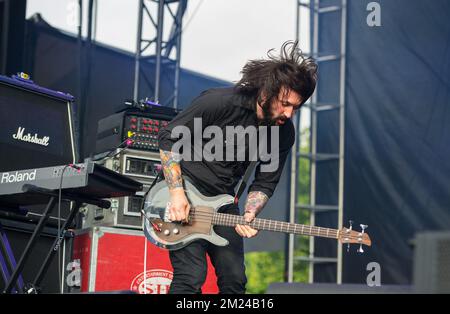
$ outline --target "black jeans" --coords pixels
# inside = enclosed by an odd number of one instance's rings
[[[214,245],[205,240],[196,240],[184,248],[174,251],[169,252],[170,258],[174,271],[174,275],[169,292],[171,294],[184,294],[201,293],[201,288],[206,279],[207,271],[207,263],[206,254],[208,254],[215,269],[219,292],[225,294],[241,294],[245,293],[245,287],[247,280],[245,272],[243,242],[243,238],[237,234],[234,228],[230,227],[215,226],[214,229],[217,234],[227,239],[230,243],[226,246],[222,247]],[[236,205],[229,205],[221,208],[220,212],[239,215],[239,210]]]

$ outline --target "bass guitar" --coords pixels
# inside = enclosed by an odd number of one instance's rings
[[[218,212],[221,207],[234,202],[234,197],[227,194],[218,195],[213,197],[204,196],[190,181],[184,180],[186,195],[191,206],[187,222],[173,222],[168,219],[169,215],[168,204],[170,197],[169,190],[166,183],[163,179],[153,187],[146,198],[143,213],[144,219],[144,232],[148,240],[159,247],[171,250],[179,249],[198,239],[203,239],[219,246],[227,245],[228,241],[214,232],[213,225],[234,227],[239,224],[248,225],[257,230],[262,230],[336,239],[344,244],[360,244],[358,252],[363,253],[362,245],[371,246],[371,239],[365,231],[367,225],[361,225],[362,231],[352,230],[352,226],[340,230],[286,222],[256,218],[250,223],[245,222],[242,216],[222,213]]]

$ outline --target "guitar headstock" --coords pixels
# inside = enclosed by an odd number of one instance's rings
[[[349,249],[350,244],[360,244],[360,248],[356,251],[359,253],[363,253],[362,245],[371,246],[371,240],[369,236],[365,231],[365,229],[369,226],[360,223],[361,231],[352,230],[352,221],[350,221],[350,226],[349,228],[345,228],[345,227],[340,230],[339,229],[338,240],[343,244],[347,243],[347,252]]]

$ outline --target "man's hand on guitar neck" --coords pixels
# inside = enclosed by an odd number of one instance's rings
[[[238,234],[243,237],[250,238],[251,238],[257,235],[258,231],[259,230],[254,229],[247,225],[236,225],[235,229]],[[255,217],[256,216],[252,213],[245,213],[244,215],[244,219],[247,223],[251,223]]]
[[[267,202],[269,198],[265,193],[258,191],[253,191],[248,194],[245,206],[245,210],[244,219],[246,223],[251,223],[256,216],[263,208]],[[237,225],[235,229],[237,233],[243,237],[249,238],[253,237],[257,235],[258,231],[248,225]]]

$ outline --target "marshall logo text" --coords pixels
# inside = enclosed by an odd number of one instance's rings
[[[35,180],[36,176],[36,169],[28,172],[24,172],[20,173],[17,171],[13,173],[6,172],[2,173],[0,184],[7,183],[15,183],[25,181],[31,181]]]
[[[44,146],[48,146],[49,144],[50,137],[49,136],[45,136],[41,138],[38,137],[38,134],[31,135],[30,133],[24,135],[25,129],[25,128],[19,126],[17,133],[13,134],[12,137],[17,140],[28,142]]]

